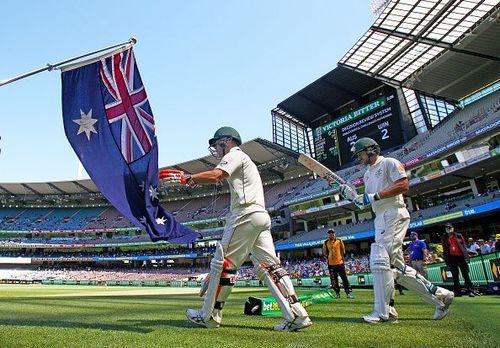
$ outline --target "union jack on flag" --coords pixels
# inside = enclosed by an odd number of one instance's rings
[[[143,84],[140,77],[132,49],[130,49],[101,60],[101,64],[99,70],[105,89],[103,97],[105,104],[106,116],[115,140],[120,148],[123,156],[127,163],[130,163],[146,154],[151,150],[152,140],[155,136],[154,120]]]

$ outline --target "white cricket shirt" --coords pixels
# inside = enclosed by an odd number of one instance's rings
[[[262,181],[256,165],[253,162],[248,155],[243,152],[239,147],[233,147],[221,160],[216,168],[221,169],[230,175],[226,178],[230,186],[231,203],[230,207],[232,216],[242,216],[253,212],[260,211],[266,212]]]
[[[373,165],[369,165],[364,175],[365,192],[373,194],[382,191],[399,179],[407,177],[404,167],[399,161],[393,158],[386,158],[382,156],[378,156],[377,160]],[[402,194],[399,195],[379,200],[372,203],[372,208],[376,215],[383,212],[388,208],[405,208],[406,206]]]

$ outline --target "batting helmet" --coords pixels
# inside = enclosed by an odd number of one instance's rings
[[[366,151],[369,156],[376,154],[378,155],[380,152],[380,147],[376,141],[370,138],[359,138],[352,147],[351,149],[352,157],[355,158],[358,154],[358,153],[362,151]],[[370,148],[374,148],[371,151]]]
[[[213,139],[212,137],[209,141],[209,145],[214,147],[215,142],[220,139],[225,138],[230,138],[234,140],[237,144],[237,145],[241,145],[242,142],[239,134],[234,128],[225,126],[220,128],[214,133]]]

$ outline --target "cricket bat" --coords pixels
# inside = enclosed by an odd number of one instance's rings
[[[309,156],[305,154],[300,154],[297,161],[312,171],[332,185],[335,183],[340,184],[344,184],[348,185],[348,183],[342,178],[329,169],[325,166]]]

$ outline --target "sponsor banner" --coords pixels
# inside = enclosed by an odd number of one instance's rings
[[[0,264],[31,264],[31,258],[21,257],[0,257]]]
[[[127,260],[138,261],[155,260],[166,259],[189,258],[196,258],[198,254],[194,253],[187,253],[189,254],[167,255],[147,255],[135,256],[113,257],[35,257],[28,260],[35,261],[70,261],[74,262],[87,261],[122,261]]]
[[[496,259],[491,259],[489,260],[494,282],[500,282],[500,258],[494,258]]]
[[[197,253],[185,253],[187,254],[167,255],[166,254],[160,255],[140,255],[136,256],[114,257],[94,257],[90,260],[95,261],[121,261],[126,260],[137,261],[158,260],[167,259],[190,258],[195,258],[198,256]]]
[[[83,244],[53,244],[31,243],[19,243],[17,244],[13,243],[8,245],[0,244],[0,249],[3,248],[52,248],[57,249],[61,248],[66,249],[71,249],[94,248],[112,247],[135,246],[147,246],[154,245],[167,244],[170,242],[164,240],[156,242],[145,242],[123,243],[105,243],[97,244],[93,243]]]
[[[291,212],[291,217],[293,217],[303,215],[307,212],[303,210],[299,210],[297,211],[296,211],[292,213]]]
[[[475,163],[479,162],[488,158],[490,158],[490,154],[491,153],[487,152],[475,157],[470,159],[466,161],[467,166],[468,165],[471,165]]]
[[[451,166],[445,168],[444,170],[446,174],[453,172],[462,168],[466,167],[467,165],[466,163],[462,162],[463,163],[458,163]]]
[[[498,147],[496,148],[491,150],[490,153],[492,157],[499,155],[500,155],[500,147]]]
[[[358,275],[357,279],[358,285],[365,285],[366,283],[365,275]]]
[[[423,222],[423,225],[428,225],[453,219],[455,219],[464,216],[464,215],[463,211],[457,211],[459,212],[455,212],[447,214],[440,216],[434,217],[429,219],[425,219]]]
[[[183,224],[189,226],[199,224],[204,224],[217,222],[222,220],[218,219],[219,218],[209,218],[211,219],[196,220],[187,222],[183,222]]]
[[[284,202],[284,205],[289,206],[294,204],[311,200],[318,197],[326,196],[330,194],[338,192],[338,188],[333,189],[333,188],[326,191],[321,191],[323,192],[316,193],[302,197],[301,197],[287,201]]]
[[[500,118],[498,118],[492,123],[473,132],[471,138],[478,135],[489,131],[500,126]]]
[[[302,215],[325,210],[349,204],[349,202],[345,201],[340,201],[342,202],[329,203],[319,207],[313,207],[305,210],[301,210],[290,214],[293,217],[298,215]]]
[[[422,180],[422,178],[418,177],[414,178],[413,178],[409,180],[409,185],[414,185],[420,183]]]
[[[404,163],[405,168],[406,167],[409,167],[414,165],[420,162],[424,159],[426,158],[424,157],[420,156]]]
[[[89,229],[81,230],[83,229],[71,230],[13,230],[0,230],[0,233],[24,234],[33,234],[37,235],[52,234],[67,234],[71,233],[84,234],[89,234],[99,232],[116,232],[135,231],[139,231],[140,229],[133,227],[128,227],[126,228],[109,228]]]
[[[449,270],[447,266],[441,266],[440,269],[441,278],[444,283],[453,283],[453,279],[451,271]]]
[[[337,238],[348,241],[357,240],[373,237],[375,236],[375,230],[368,230],[370,231],[358,232],[360,233],[351,234],[343,236],[340,236]]]
[[[252,297],[247,298],[245,305],[244,312],[247,315],[261,315],[265,316],[272,315],[281,315],[282,313],[278,304],[274,297],[262,298]],[[327,290],[311,294],[303,294],[298,296],[300,303],[305,307],[314,304],[334,299],[334,294],[331,290]]]
[[[326,235],[324,239],[307,241],[303,242],[293,243],[287,243],[276,246],[276,250],[279,251],[294,249],[306,248],[311,247],[322,245],[323,241],[326,240]],[[375,231],[373,230],[366,231],[347,235],[337,237],[340,239],[347,241],[351,241],[363,239],[373,237],[375,236]]]
[[[48,261],[70,261],[74,262],[87,261],[93,261],[93,258],[89,257],[88,258],[82,257],[35,257],[31,259],[33,263],[34,262],[39,261],[39,262]]]
[[[412,221],[409,226],[409,229],[420,227],[437,223],[441,223],[450,220],[466,216],[469,216],[479,214],[490,211],[495,210],[500,208],[500,199],[474,207],[436,217],[428,219]]]
[[[482,213],[486,212],[500,208],[500,199],[497,199],[497,200],[474,207],[463,210],[464,216],[468,216]]]
[[[187,254],[169,255],[167,255],[167,259],[171,259],[188,258],[195,258],[197,257],[197,253],[187,253]]]
[[[427,154],[426,153],[426,158],[429,158],[441,153],[445,151],[446,151],[446,146],[443,146],[439,148],[434,150]]]
[[[124,227],[122,228],[111,229],[107,228],[103,230],[107,231],[105,232],[115,230],[119,232],[122,231],[135,231],[140,230],[139,228],[135,227]]]
[[[427,154],[426,153],[426,158],[429,158],[446,151],[461,144],[462,143],[467,140],[467,137],[463,137],[458,139],[457,139],[447,144],[442,146],[439,148],[432,151]]]
[[[411,229],[412,229],[423,226],[423,220],[417,220],[415,221],[411,221],[408,228]]]
[[[429,180],[431,180],[442,176],[443,174],[443,172],[441,171],[435,171],[437,172],[433,172],[429,174],[424,177],[424,181]]]
[[[296,243],[287,243],[279,245],[276,246],[276,250],[278,251],[294,249],[305,248],[311,247],[318,246],[322,244],[323,240],[315,240],[311,241],[308,241]]]

